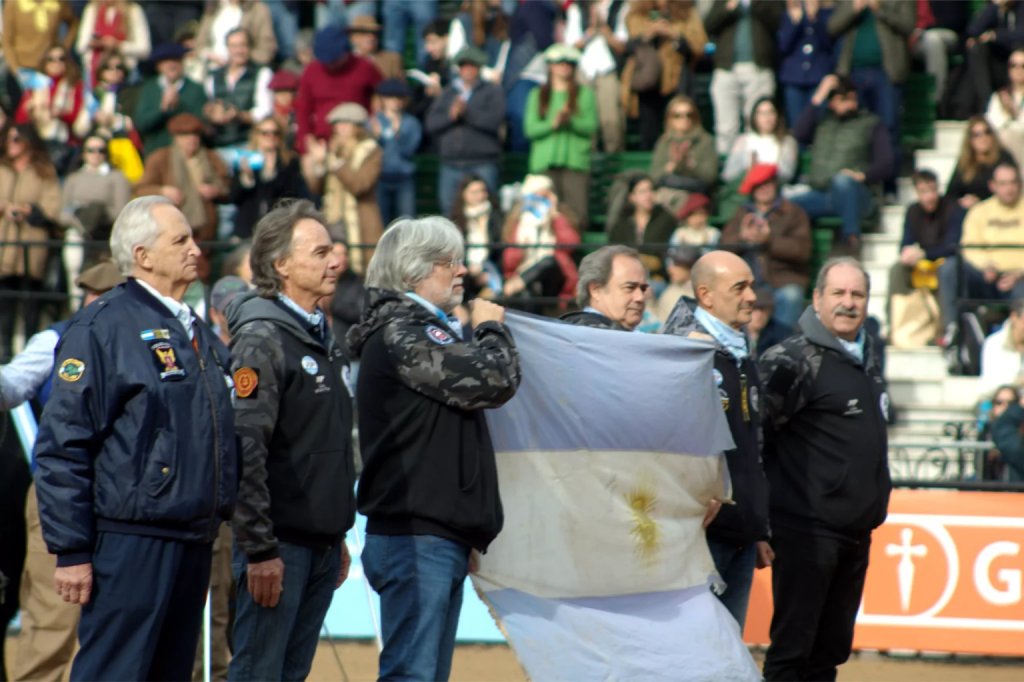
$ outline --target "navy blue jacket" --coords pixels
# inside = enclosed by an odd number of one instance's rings
[[[90,562],[98,530],[200,542],[212,542],[221,521],[231,517],[238,486],[237,449],[231,398],[226,379],[229,363],[227,348],[200,319],[195,326],[196,351],[181,324],[163,304],[131,278],[76,314],[56,349],[54,387],[43,413],[34,452],[39,508],[44,540],[60,567]]]
[[[815,86],[835,68],[836,56],[833,52],[835,45],[827,30],[827,24],[832,12],[832,8],[820,8],[813,22],[804,16],[798,24],[794,24],[787,11],[782,13],[776,38],[779,58],[778,77],[779,82],[788,85],[809,87]]]

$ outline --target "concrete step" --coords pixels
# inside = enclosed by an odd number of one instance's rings
[[[937,121],[934,123],[935,137],[935,149],[947,153],[959,154],[964,134],[966,130],[966,121],[961,121],[949,120],[947,121]]]
[[[889,381],[889,392],[892,402],[898,406],[939,405],[946,407],[971,408],[978,402],[978,377],[946,377],[942,379],[898,378]]]
[[[876,263],[880,265],[890,265],[896,261],[899,255],[900,236],[884,233],[877,234],[863,234],[862,241],[861,260],[865,263]]]
[[[915,168],[932,170],[937,176],[940,188],[945,188],[954,171],[958,157],[958,153],[935,149],[923,149],[915,151]]]
[[[927,404],[906,404],[900,406],[901,408],[897,415],[898,422],[895,428],[902,426],[916,425],[915,428],[929,427],[940,427],[947,422],[972,422],[976,416],[974,410],[969,407]]]
[[[902,176],[897,179],[897,198],[898,204],[904,207],[909,205],[916,201],[916,194],[914,190],[913,184],[909,176]]]
[[[921,379],[935,379],[942,380],[947,378],[946,362],[941,349],[934,347],[929,347],[918,349],[900,349],[889,347],[886,353],[886,374],[887,380],[904,379],[910,380]]]
[[[886,205],[881,210],[881,218],[880,225],[882,234],[894,235],[898,238],[902,238],[904,220],[906,209],[905,205]]]

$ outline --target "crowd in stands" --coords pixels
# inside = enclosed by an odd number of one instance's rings
[[[39,328],[45,292],[64,292],[84,266],[104,257],[102,246],[115,216],[130,197],[158,193],[177,203],[204,244],[210,276],[220,273],[225,252],[249,239],[256,221],[281,199],[304,196],[318,201],[347,254],[352,285],[357,288],[374,244],[392,220],[431,207],[452,218],[467,237],[470,293],[544,312],[571,299],[582,243],[618,242],[639,247],[654,282],[646,329],[687,289],[689,264],[708,246],[733,248],[749,261],[762,289],[758,304],[782,330],[793,326],[801,311],[815,262],[814,224],[836,225],[834,251],[859,255],[862,231],[894,197],[896,177],[912,174],[919,201],[908,209],[900,255],[890,274],[891,314],[903,316],[924,272],[941,310],[941,322],[924,342],[953,342],[960,299],[1014,299],[1024,292],[1015,252],[997,246],[1024,243],[1018,164],[1024,157],[1024,2],[916,0],[360,0],[54,1],[39,3],[3,2],[0,106],[4,137],[0,170],[0,296],[0,356],[10,357],[18,319],[26,335]],[[962,152],[947,188],[927,169],[914,169],[901,141],[906,85],[915,74],[926,74],[935,84],[930,108],[968,122]],[[641,159],[598,187],[594,184],[596,160],[626,154]],[[526,161],[511,178],[508,166],[518,153]],[[48,240],[68,247],[23,246]],[[434,174],[420,172],[430,158]]]

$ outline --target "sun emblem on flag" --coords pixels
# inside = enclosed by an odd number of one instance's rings
[[[652,486],[640,484],[634,487],[626,493],[625,499],[633,517],[633,524],[630,532],[636,542],[635,553],[647,565],[653,564],[660,550],[661,542],[661,533],[657,523],[652,515],[656,505],[656,493]]]

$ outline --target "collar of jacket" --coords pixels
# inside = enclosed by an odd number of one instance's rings
[[[872,367],[876,361],[873,345],[862,324],[861,330],[864,334],[864,354],[863,361],[859,360],[850,354],[843,346],[839,339],[825,328],[813,306],[808,306],[800,317],[797,325],[800,332],[812,343],[818,346],[834,350],[854,364],[866,368]]]
[[[297,315],[291,312],[274,299],[264,297],[254,290],[239,295],[231,302],[226,311],[230,333],[234,336],[243,325],[256,320],[266,321],[293,335],[306,344],[318,348],[330,350],[335,343],[329,325],[326,326],[326,343],[321,343],[303,324]]]

